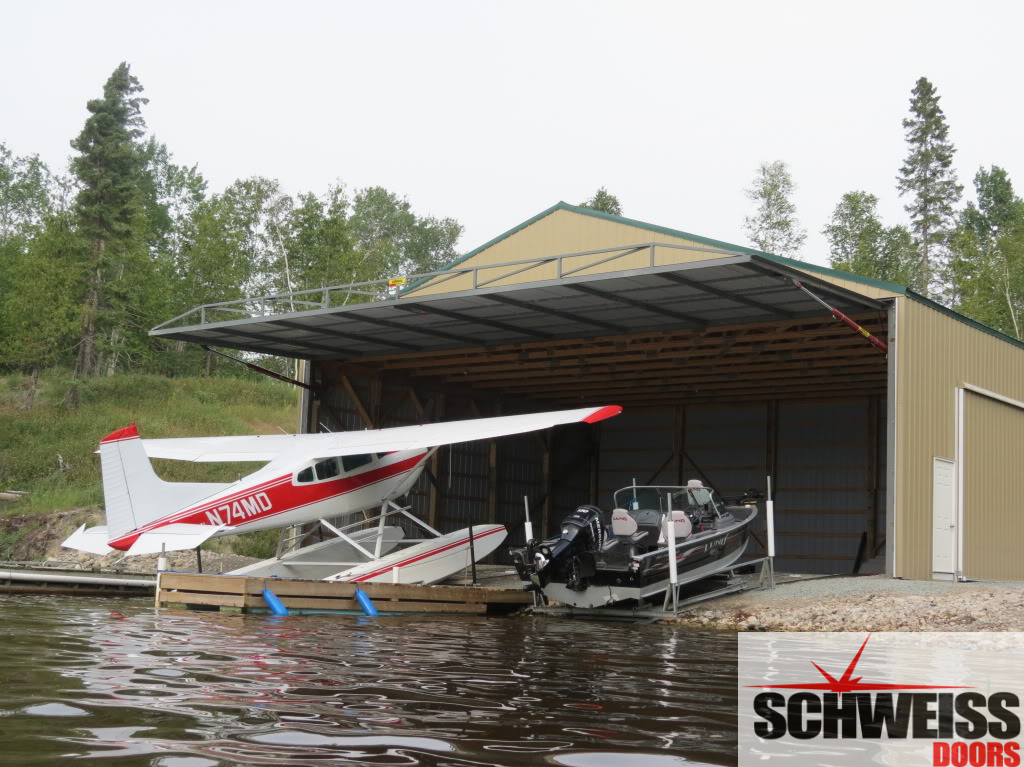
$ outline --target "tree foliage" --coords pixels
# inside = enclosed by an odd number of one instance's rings
[[[1016,194],[1007,172],[997,165],[988,169],[980,168],[974,178],[977,203],[970,201],[960,214],[958,222],[950,238],[949,291],[958,310],[1021,340],[1024,330],[1024,212],[1024,203]]]
[[[591,198],[581,203],[580,206],[586,208],[618,216],[622,216],[622,208],[619,199],[614,195],[609,192],[602,185],[594,194]]]
[[[786,165],[781,161],[762,163],[757,169],[752,186],[746,190],[747,197],[757,205],[754,215],[745,218],[744,227],[751,242],[760,250],[779,255],[800,258],[800,252],[807,235],[806,230],[801,227],[797,219],[795,206],[791,198],[797,188]]]
[[[913,241],[909,231],[903,226],[885,227],[877,212],[878,197],[862,190],[845,193],[835,208],[829,222],[822,231],[830,245],[830,264],[833,268],[899,284],[907,284],[911,279],[915,263]]]
[[[146,132],[141,84],[124,62],[108,78],[100,97],[87,102],[88,117],[74,141],[69,176],[55,174],[36,156],[18,156],[0,143],[0,360],[0,369],[29,371],[52,365],[72,365],[78,378],[128,369],[174,374],[210,364],[202,353],[181,343],[168,343],[148,336],[150,327],[200,304],[380,279],[435,269],[458,257],[457,244],[463,229],[455,219],[418,215],[408,200],[379,186],[360,189],[351,199],[343,184],[334,184],[323,194],[304,192],[291,196],[273,179],[257,176],[240,179],[212,195],[199,168],[176,163],[168,147]],[[75,384],[66,400],[73,404],[79,387]]]
[[[899,195],[911,197],[904,208],[910,216],[911,228],[919,255],[919,263],[912,286],[923,292],[936,294],[940,292],[938,263],[948,242],[957,204],[964,188],[958,183],[956,172],[952,165],[955,149],[949,138],[949,130],[936,89],[927,78],[921,77],[913,89],[910,104],[910,116],[902,122],[908,147],[908,153],[897,178]]]

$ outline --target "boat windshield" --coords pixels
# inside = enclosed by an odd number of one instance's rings
[[[704,487],[652,486],[631,486],[618,490],[614,495],[615,506],[629,511],[646,510],[666,511],[667,498],[671,493],[673,510],[689,510],[704,509],[719,515],[723,504],[721,499],[713,489]]]

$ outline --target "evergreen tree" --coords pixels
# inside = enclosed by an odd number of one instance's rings
[[[752,187],[746,190],[747,197],[758,205],[755,214],[744,219],[744,227],[751,242],[760,250],[779,255],[800,258],[799,253],[807,235],[806,230],[800,226],[796,216],[796,207],[790,199],[797,188],[785,163],[780,161],[761,164],[757,169]]]
[[[140,143],[144,126],[140,107],[149,101],[139,96],[142,86],[123,61],[114,71],[104,86],[102,97],[87,102],[88,117],[81,133],[70,144],[79,153],[71,160],[71,169],[81,184],[76,203],[80,231],[89,242],[87,290],[82,312],[82,324],[75,376],[90,376],[99,372],[100,364],[98,337],[104,335],[111,358],[106,372],[114,371],[125,331],[124,325],[134,290],[145,284],[142,266],[145,261],[143,234],[145,229],[144,210],[140,189],[146,158]],[[67,398],[70,403],[77,402],[77,389],[73,386]]]
[[[897,178],[897,186],[900,196],[909,195],[910,199],[905,208],[911,218],[911,230],[915,238],[919,257],[919,264],[913,286],[924,293],[937,293],[937,262],[948,241],[955,207],[963,191],[951,162],[956,151],[949,137],[949,129],[935,87],[924,76],[917,81],[913,90],[910,105],[911,116],[902,121],[909,152]]]
[[[860,190],[844,194],[834,210],[830,222],[821,230],[830,243],[830,265],[836,269],[882,280],[906,284],[912,276],[914,253],[912,238],[908,230],[900,226],[886,228],[879,218],[877,211],[878,197]]]
[[[1019,338],[1024,330],[1022,319],[1024,308],[1024,202],[1016,195],[1006,170],[993,165],[990,170],[980,169],[973,179],[978,203],[970,202],[960,214],[959,222],[951,238],[949,272],[951,290],[958,310],[995,328]]]
[[[622,216],[622,208],[620,202],[617,197],[609,192],[602,185],[591,198],[581,203],[580,206],[586,208],[618,216]]]

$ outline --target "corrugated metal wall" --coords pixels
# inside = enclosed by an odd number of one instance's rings
[[[600,427],[599,505],[609,505],[613,491],[637,481],[641,484],[678,483],[705,475],[724,496],[737,495],[751,488],[763,490],[768,473],[774,477],[776,506],[777,568],[781,571],[824,573],[851,573],[865,532],[865,558],[869,558],[884,526],[884,409],[880,401],[866,398],[853,400],[666,407],[630,410]],[[763,513],[750,554],[761,557],[766,534]]]
[[[1024,560],[1021,556],[1021,545],[1024,540],[1024,516],[1020,510],[1020,493],[1016,486],[1024,456],[1024,410],[968,391],[965,395],[965,419],[964,536],[964,575],[970,579],[1024,581]]]
[[[871,400],[804,403],[782,402],[778,408],[778,422],[776,469],[776,492],[778,554],[776,566],[780,570],[826,573],[851,572],[864,534],[868,532],[877,516],[877,418]]]
[[[535,434],[441,448],[434,466],[439,490],[434,492],[425,473],[410,496],[414,511],[429,520],[433,509],[435,526],[445,532],[489,520],[507,525],[511,544],[523,541],[523,496],[529,497],[536,532],[554,533],[560,520],[584,502],[611,508],[613,491],[631,484],[680,484],[703,475],[724,495],[738,495],[750,488],[764,490],[766,474],[773,475],[776,502],[777,568],[782,572],[851,573],[864,534],[868,559],[884,528],[884,407],[881,401],[863,398],[853,400],[632,408],[599,426],[575,425]],[[350,384],[374,423],[382,427],[487,416],[467,398],[445,397],[441,408],[431,399],[423,412],[403,387],[351,377]],[[342,385],[327,385],[317,420],[331,430],[365,428],[359,408]],[[749,554],[760,557],[766,537],[763,513]]]
[[[900,298],[897,314],[896,343],[897,367],[896,422],[896,576],[929,580],[932,576],[932,466],[934,457],[954,458],[955,389],[966,382],[1017,400],[1024,400],[1024,350],[910,298]],[[967,451],[964,458],[965,486],[987,481],[985,452]],[[995,490],[1005,498],[1015,498],[1019,469],[997,478]],[[1010,503],[990,513],[1017,514]],[[970,515],[974,509],[967,505],[964,515]]]

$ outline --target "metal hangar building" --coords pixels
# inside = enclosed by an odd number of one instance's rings
[[[549,532],[580,503],[610,506],[612,491],[629,484],[678,484],[702,475],[726,496],[773,482],[778,570],[817,573],[880,571],[902,578],[1024,579],[1024,516],[1016,509],[1016,481],[1024,451],[1024,345],[905,288],[655,225],[559,203],[435,272],[389,288],[384,281],[206,305],[154,328],[154,336],[306,360],[306,375],[316,392],[303,398],[302,431],[363,429],[590,405],[620,404],[625,413],[595,427],[585,425],[440,449],[412,494],[413,505],[433,524],[448,530],[484,520],[508,525],[510,544],[523,538],[523,497],[529,498],[535,526]],[[836,320],[795,281],[886,342],[888,355]]]

